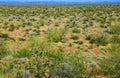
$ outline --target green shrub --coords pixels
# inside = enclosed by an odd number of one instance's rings
[[[86,65],[84,61],[83,63],[82,57],[79,53],[75,52],[73,52],[69,54],[64,52],[62,48],[56,49],[52,48],[55,47],[51,45],[50,42],[49,42],[45,40],[41,40],[43,41],[36,39],[38,38],[34,38],[30,39],[31,43],[30,41],[31,47],[31,51],[33,54],[30,61],[29,62],[28,66],[30,70],[33,74],[34,77],[37,78],[44,78],[42,77],[47,76],[53,78],[59,77],[60,78],[71,78],[69,77],[76,78],[80,78],[89,77],[89,75],[86,71]]]
[[[31,26],[34,24],[30,21],[26,23],[26,25]]]
[[[80,39],[78,38],[80,37],[76,35],[72,35],[71,38],[71,39],[76,40]]]
[[[15,27],[12,23],[9,28],[9,31],[14,31],[15,29]]]
[[[75,28],[71,31],[74,33],[80,33],[80,29]]]
[[[14,56],[18,58],[24,58],[25,57],[29,58],[33,55],[32,54],[29,49],[30,48],[25,47],[27,48],[23,48],[16,52]]]
[[[10,23],[6,22],[4,24],[5,26],[9,24]]]
[[[83,44],[83,41],[74,41],[74,43],[79,44]]]
[[[86,72],[86,67],[85,63],[81,60],[81,55],[78,54],[73,52],[74,53],[67,54],[63,57],[65,57],[63,60],[65,61],[63,63],[58,66],[60,67],[54,68],[54,69],[52,73],[56,75],[61,78],[81,78],[88,77],[88,74]],[[74,58],[75,57],[77,58]]]
[[[111,41],[112,39],[112,43],[118,43],[119,45],[120,41],[120,36],[116,35],[113,35]]]
[[[36,54],[30,62],[31,65],[30,66],[31,71],[34,73],[35,78],[39,78],[44,76],[47,72],[48,77],[54,77],[67,78],[71,78],[69,77],[76,78],[81,78],[88,77],[88,74],[86,72],[86,66],[84,62],[83,62],[81,57],[80,59],[80,55],[72,53],[70,54],[66,54],[62,51],[57,51],[57,52],[53,50],[54,51],[50,51],[41,53],[37,52],[40,54]],[[77,58],[74,58],[75,57]]]
[[[58,42],[62,40],[63,38],[63,34],[66,32],[62,29],[58,30],[57,29],[55,30],[49,30],[47,33],[47,39],[52,42]]]
[[[63,38],[62,38],[61,42],[64,43],[66,43],[68,40],[69,39]]]
[[[0,31],[0,37],[3,38],[9,38],[8,34],[4,33],[1,33]]]
[[[42,20],[39,20],[41,26],[44,26],[45,22],[45,21],[41,19]]]
[[[86,35],[86,40],[90,40],[91,38],[91,36],[89,34],[87,37]]]
[[[101,69],[101,73],[103,73],[103,74],[108,76],[112,78],[119,78],[120,76],[120,69],[119,71],[120,67],[120,50],[119,45],[118,47],[115,43],[114,47],[113,45],[111,50],[108,51],[110,51],[110,55],[109,58],[104,59],[100,64]]]
[[[50,44],[51,45],[48,41],[47,39],[41,40],[39,40],[39,37],[33,37],[29,39],[28,42],[28,44],[29,42],[28,47],[33,54],[39,51],[42,51],[40,52],[45,51],[49,51],[51,48]]]
[[[55,25],[57,28],[59,26],[59,22],[56,22]]]
[[[75,44],[71,42],[70,44],[69,42],[69,45],[70,47],[74,45]]]
[[[94,43],[98,45],[103,45],[103,46],[107,45],[110,41],[109,36],[106,34],[98,34],[96,35],[90,35],[86,36],[86,40],[89,40],[91,42],[89,43]]]
[[[0,38],[0,58],[4,57],[8,54],[7,51],[6,44],[5,40]]]
[[[119,30],[120,26],[120,25],[115,25],[110,27],[110,32],[113,34],[120,34],[120,28]]]

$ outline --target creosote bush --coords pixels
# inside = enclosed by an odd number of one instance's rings
[[[77,40],[79,41],[74,41],[74,43],[79,44],[83,44],[83,41],[81,41]]]
[[[115,25],[110,27],[110,32],[113,34],[120,34],[120,29],[119,31],[120,25]]]
[[[6,43],[4,39],[0,38],[0,59],[4,57],[8,54],[7,51],[6,47]]]
[[[8,34],[4,33],[1,33],[0,31],[0,37],[3,38],[9,38]]]
[[[51,30],[47,31],[47,39],[52,42],[58,42],[62,40],[63,38],[63,34],[64,36],[65,30],[63,29],[58,29],[60,30],[56,29],[55,30]]]
[[[9,28],[9,31],[14,31],[15,29],[15,27],[12,23]]]
[[[119,78],[120,76],[120,69],[119,71],[120,67],[120,47],[119,49],[120,45],[117,45],[115,44],[113,45],[111,50],[109,50],[111,54],[110,53],[109,58],[107,58],[100,62],[101,72],[102,73],[107,76],[110,77],[115,78]]]
[[[76,28],[75,28],[71,31],[74,33],[80,33],[80,29]]]
[[[32,52],[35,52],[32,57],[30,61],[29,60],[29,65],[28,65],[31,71],[32,72],[34,73],[34,77],[36,78],[40,78],[47,77],[47,76],[53,78],[57,77],[64,78],[71,78],[69,77],[81,78],[88,77],[88,73],[86,71],[86,65],[84,61],[83,63],[82,57],[79,53],[75,52],[68,54],[63,51],[62,48],[56,49],[54,49],[55,45],[54,47],[51,45],[50,44],[42,43],[43,42],[39,40],[34,38],[31,43],[32,44],[31,48]],[[48,41],[44,41],[46,42],[48,43]],[[49,48],[50,47],[52,48]],[[77,58],[74,58],[75,57]]]
[[[108,35],[106,34],[99,34],[95,35],[90,35],[86,36],[86,40],[89,40],[91,42],[89,43],[94,43],[98,45],[103,45],[103,46],[107,45],[110,41],[110,39]]]
[[[71,39],[76,40],[80,39],[79,38],[79,36],[77,35],[73,35],[72,34]]]

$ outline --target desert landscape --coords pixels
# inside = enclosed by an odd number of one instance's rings
[[[120,4],[88,4],[82,5],[84,4],[54,5],[37,5],[31,4],[33,5],[0,5],[0,78],[15,78],[16,73],[22,77],[24,68],[27,68],[30,72],[31,78],[120,78]]]

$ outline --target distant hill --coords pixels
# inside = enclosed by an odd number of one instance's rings
[[[37,1],[33,2],[28,2],[16,1],[0,1],[0,4],[40,4],[42,2],[35,2]]]
[[[58,1],[30,1],[32,2],[28,1],[23,2],[25,1],[0,1],[0,4],[93,4],[100,3],[98,4],[103,3],[120,3],[120,0],[114,1],[99,1],[101,0],[97,1],[92,0],[94,1],[89,0],[91,1],[86,1],[76,2],[72,2]]]

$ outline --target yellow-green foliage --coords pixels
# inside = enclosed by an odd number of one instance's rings
[[[63,29],[57,29],[53,30],[49,30],[47,33],[47,37],[46,38],[50,41],[54,42],[58,42],[62,40],[63,38],[63,34],[64,36],[65,30]]]
[[[120,78],[120,73],[119,68],[120,70],[120,57],[119,47],[120,41],[120,4],[109,4],[91,5],[86,5],[32,5],[0,5],[0,78],[7,78],[8,74],[12,78],[16,73],[20,73],[22,77],[24,67],[27,67],[30,71],[33,78],[43,78],[46,76],[48,76],[44,78],[95,78],[96,75],[104,76],[112,78]]]

